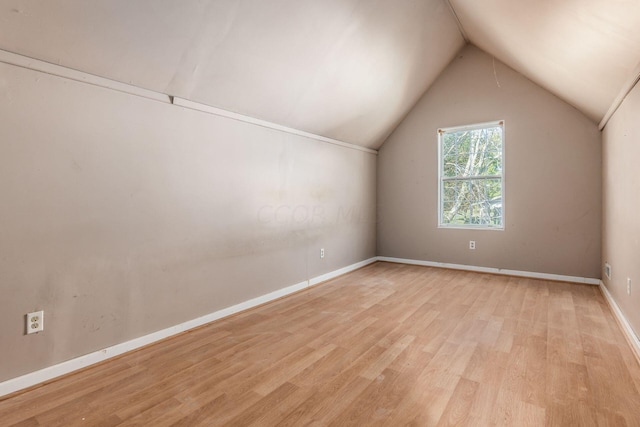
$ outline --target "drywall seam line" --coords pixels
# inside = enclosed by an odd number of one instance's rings
[[[455,10],[450,0],[444,0],[445,2],[448,6],[457,24],[459,30],[465,42],[465,43],[469,43],[470,41],[464,29],[456,11]]]
[[[378,261],[433,267],[469,271],[494,274],[556,281],[576,283],[580,284],[599,285],[600,279],[571,276],[543,273],[524,271],[503,269],[487,267],[455,264],[417,260],[390,257],[378,256]]]
[[[633,352],[639,364],[640,364],[640,340],[617,304],[602,281],[600,281],[599,286],[600,290],[608,304],[613,314]]]
[[[609,121],[626,98],[640,80],[640,62],[635,68],[631,76],[617,96],[614,100],[607,112],[599,124],[599,130],[602,131]]]
[[[48,382],[58,377],[139,348],[186,331],[275,300],[307,288],[321,282],[326,281],[376,262],[377,258],[373,257],[368,259],[302,282],[272,292],[215,312],[147,335],[54,365],[0,383],[0,397],[40,384]]]
[[[0,49],[0,62],[19,67],[84,83],[125,93],[165,103],[170,103],[170,99],[168,95],[163,94],[150,90],[98,76],[66,67],[43,61],[6,51]]]
[[[173,96],[171,98],[174,105],[232,119],[271,129],[284,132],[295,135],[313,139],[319,141],[373,154],[379,154],[376,150],[333,139],[319,135],[280,125],[264,120],[255,118],[204,104]]]
[[[289,133],[323,142],[373,154],[379,154],[376,150],[306,132],[225,110],[190,101],[147,89],[113,80],[70,68],[6,51],[0,49],[0,62],[19,67],[71,80],[157,101],[205,112],[259,126]]]

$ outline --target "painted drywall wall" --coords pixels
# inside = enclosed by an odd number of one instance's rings
[[[611,280],[603,274],[603,282],[638,336],[640,332],[640,222],[638,218],[640,210],[640,170],[637,163],[640,155],[640,86],[636,86],[627,97],[607,125],[603,131],[603,263],[608,262],[612,269]],[[627,278],[631,278],[631,293],[627,294]]]
[[[333,145],[0,63],[0,331],[0,381],[8,379],[159,330],[306,280],[371,257],[375,255],[375,189],[376,155]],[[25,336],[24,314],[36,310],[45,310],[45,332]],[[326,248],[326,258],[319,258],[319,248]]]
[[[601,233],[601,137],[596,125],[580,112],[472,45],[464,48],[384,144],[379,152],[378,167],[378,255],[403,258],[593,278],[600,278]],[[438,193],[437,128],[486,122],[505,119],[505,231],[441,229],[437,226]],[[470,240],[476,240],[476,251],[468,250]]]
[[[121,0],[44,2],[37,0],[5,0],[0,3],[1,49],[168,94],[347,142],[377,149],[464,43],[447,5],[441,0],[398,0],[388,1],[336,0],[326,1],[274,0],[179,0]]]

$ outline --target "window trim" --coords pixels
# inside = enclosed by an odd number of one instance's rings
[[[504,119],[488,122],[443,128],[437,128],[438,142],[437,140],[438,162],[437,168],[438,172],[438,199],[437,208],[438,228],[447,229],[488,230],[493,231],[505,231],[505,217],[506,206],[505,199],[506,175],[505,136],[506,128]],[[501,178],[502,210],[501,209],[502,222],[501,226],[489,226],[480,224],[476,225],[468,224],[460,225],[443,223],[442,200],[443,185],[442,150],[442,136],[446,133],[454,131],[456,132],[481,129],[489,127],[495,127],[499,125],[502,129],[502,171],[501,175],[481,176],[481,178]],[[467,177],[458,179],[462,180],[467,180],[475,178],[473,177]]]

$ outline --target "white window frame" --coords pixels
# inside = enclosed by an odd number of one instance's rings
[[[500,120],[496,121],[444,128],[437,129],[438,137],[438,228],[459,229],[490,230],[503,231],[505,228],[505,167],[505,120]],[[502,162],[501,175],[482,176],[476,177],[471,176],[462,179],[482,179],[486,178],[501,179],[501,193],[502,201],[501,216],[502,220],[499,226],[493,226],[485,224],[451,224],[443,222],[443,187],[446,180],[443,176],[442,142],[443,136],[447,133],[460,132],[498,126],[502,128],[502,139],[501,148]]]

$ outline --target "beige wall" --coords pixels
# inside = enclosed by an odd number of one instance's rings
[[[459,264],[595,278],[600,277],[601,171],[601,136],[596,125],[575,109],[475,47],[469,46],[463,49],[381,148],[378,161],[378,255]],[[505,119],[506,180],[505,231],[438,229],[437,224],[437,128],[485,122]],[[468,240],[476,240],[476,251],[468,250]]]
[[[0,291],[0,381],[165,328],[375,256],[375,155],[320,142],[7,65],[0,63]],[[24,336],[24,314],[39,309],[45,310],[45,331],[37,335]],[[319,259],[319,248],[326,248],[326,259]]]
[[[610,280],[604,274],[603,281],[636,333],[640,333],[640,170],[638,163],[640,156],[640,86],[636,86],[616,112],[603,131],[603,263],[608,262],[612,268],[612,276]],[[631,293],[627,295],[627,278],[631,278]]]

